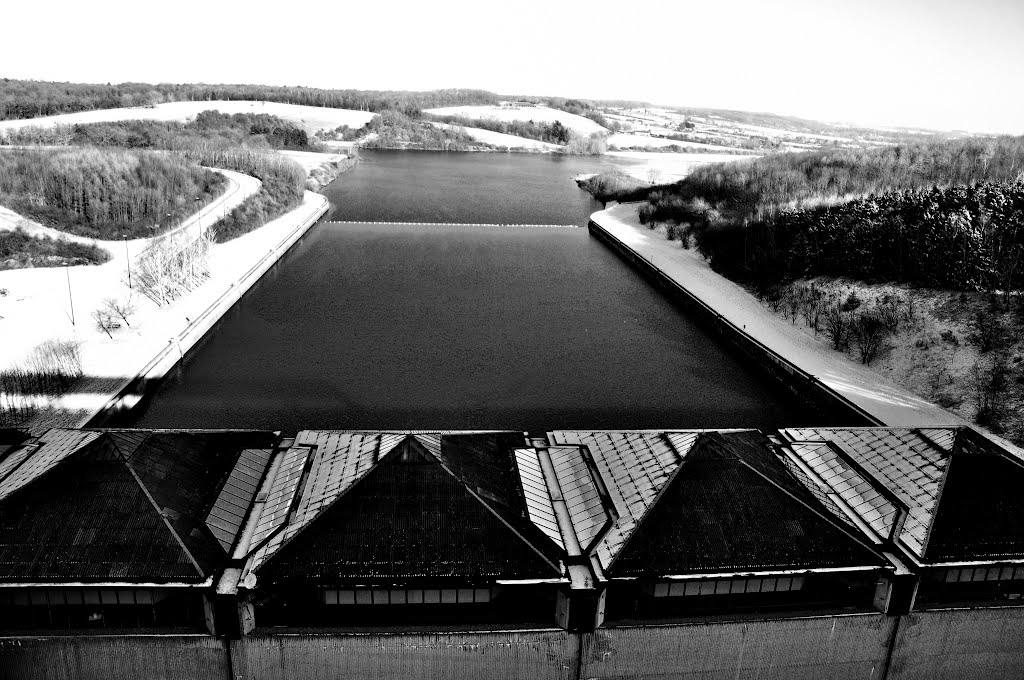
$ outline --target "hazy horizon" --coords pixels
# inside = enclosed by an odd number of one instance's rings
[[[996,0],[966,3],[949,0],[869,0],[853,3],[782,0],[770,6],[750,0],[729,0],[709,6],[656,1],[634,10],[609,1],[583,4],[528,1],[486,10],[473,5],[440,8],[401,2],[390,6],[385,17],[371,7],[312,6],[292,15],[182,0],[172,10],[143,10],[122,0],[105,0],[86,6],[60,1],[42,5],[19,4],[5,12],[8,25],[30,29],[11,31],[0,45],[3,77],[63,82],[238,83],[371,90],[429,90],[455,87],[484,89],[500,94],[631,100],[669,106],[764,112],[856,125],[1024,134],[1024,92],[1019,71],[1024,62],[1024,3]]]

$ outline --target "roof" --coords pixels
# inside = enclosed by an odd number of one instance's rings
[[[772,451],[765,436],[757,432],[701,433],[661,494],[607,570],[611,577],[672,575],[789,569],[848,568],[885,565],[884,559],[868,546],[866,540],[834,517],[789,472]]]
[[[928,561],[975,561],[981,559],[1024,559],[1024,468],[1019,460],[1006,454],[982,436],[966,428],[958,433],[925,555]]]
[[[698,431],[553,431],[548,437],[555,446],[577,445],[586,447],[593,458],[597,472],[607,488],[614,520],[608,529],[597,540],[594,551],[603,568],[607,568],[617,555],[636,526],[652,506],[672,474],[698,437]],[[586,494],[578,481],[566,476],[560,476],[559,480],[564,494],[571,494],[575,488]]]
[[[0,580],[20,582],[97,582],[202,583],[226,563],[226,550],[203,521],[222,499],[243,448],[258,443],[272,445],[275,435],[265,432],[147,432],[145,438],[131,437],[133,451],[130,461],[117,445],[127,439],[102,432],[54,429],[10,452],[0,462],[4,470],[0,483]]]
[[[954,428],[920,430],[912,428],[795,428],[781,431],[787,438],[799,442],[829,442],[861,469],[864,474],[856,474],[858,484],[863,481],[880,485],[894,494],[909,510],[897,539],[907,549],[919,558],[923,557],[951,450],[944,447],[953,441],[956,432]],[[814,467],[813,455],[818,449],[799,447],[795,451]],[[864,519],[875,528],[888,520],[884,517],[876,518],[865,514]],[[838,457],[835,463],[839,468],[850,468]],[[876,510],[883,516],[888,513],[888,508],[880,507]],[[847,473],[838,468],[834,474],[840,477]]]
[[[1019,491],[1024,485],[1024,462],[971,428],[804,428],[783,430],[790,451],[814,472],[810,485],[818,484],[842,498],[859,518],[884,539],[893,530],[893,540],[923,563],[1024,558],[1024,501]],[[899,526],[900,508],[905,508],[906,520]]]
[[[522,433],[406,434],[303,431],[293,447],[313,446],[317,450],[308,452],[297,484],[293,479],[301,456],[283,464],[277,475],[290,477],[286,485],[273,480],[267,505],[284,506],[287,486],[296,490],[278,532],[255,555],[250,566],[261,583],[299,580],[324,584],[359,582],[406,582],[421,579],[453,578],[475,580],[561,578],[562,547],[532,521],[517,478],[514,449],[526,446]],[[257,524],[272,534],[262,516]],[[280,500],[274,500],[276,488],[281,488]],[[274,508],[275,518],[283,512]]]

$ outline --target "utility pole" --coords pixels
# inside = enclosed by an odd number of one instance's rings
[[[71,287],[69,270],[67,264],[64,265],[66,274],[69,296],[69,301],[71,314],[71,318],[73,327],[75,327],[75,320]]]
[[[131,273],[130,258],[128,246],[128,242],[127,233],[123,233],[123,237],[125,246],[127,267],[128,276],[129,288],[132,289],[132,282]]]

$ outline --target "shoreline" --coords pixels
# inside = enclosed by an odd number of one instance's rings
[[[234,240],[211,247],[208,280],[163,308],[128,286],[126,252],[120,243],[107,244],[113,259],[103,264],[60,268],[27,268],[0,272],[0,286],[6,293],[0,300],[0,333],[9,338],[0,354],[0,368],[21,366],[33,348],[47,341],[71,341],[79,347],[83,375],[63,394],[29,397],[39,410],[16,425],[36,433],[54,427],[83,427],[114,408],[130,408],[140,401],[147,382],[163,377],[280,258],[330,209],[326,196],[306,190],[302,204],[290,212]],[[178,231],[209,229],[223,215],[259,190],[261,183],[255,178],[225,170],[235,188],[185,221]],[[127,323],[109,336],[97,327],[89,315],[107,298],[130,300],[137,307]],[[304,164],[312,184],[324,186],[353,165],[324,155],[327,160]],[[151,238],[128,241],[131,260],[151,245]]]
[[[879,427],[970,427],[1020,459],[1024,459],[1024,450],[1006,439],[968,421],[913,393],[871,369],[823,347],[798,328],[774,315],[741,286],[713,271],[705,260],[693,250],[686,250],[638,222],[636,204],[620,204],[591,215],[591,231],[595,226],[616,242],[616,249],[624,249],[669,280],[718,318],[722,325],[728,325],[733,338],[768,350],[760,361],[765,365],[774,360],[770,353],[798,372],[806,375],[837,398],[847,402],[872,420]]]
[[[887,380],[873,371],[842,356],[831,356],[799,330],[779,321],[742,287],[711,270],[708,264],[695,251],[682,249],[678,243],[666,240],[637,221],[635,204],[621,204],[592,215],[590,220],[641,259],[657,269],[749,339],[768,348],[794,367],[814,378],[824,387],[855,406],[876,421],[877,426],[966,426],[970,424],[961,418]]]

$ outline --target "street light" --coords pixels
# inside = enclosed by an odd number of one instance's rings
[[[132,289],[132,283],[130,263],[130,258],[128,246],[128,242],[127,233],[125,232],[123,236],[125,246],[127,266],[129,287]]]
[[[66,274],[69,296],[69,301],[71,313],[71,318],[73,327],[75,327],[75,320],[72,295],[68,265],[66,262],[64,266]]]

